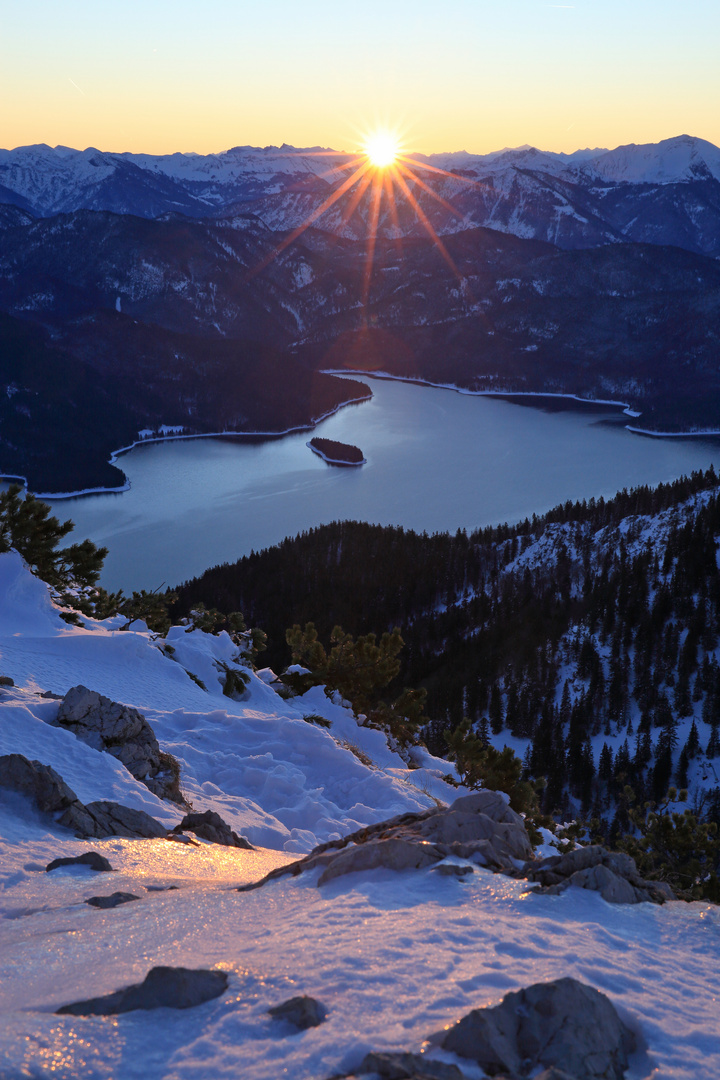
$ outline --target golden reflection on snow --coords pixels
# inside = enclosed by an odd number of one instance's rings
[[[97,1056],[97,1049],[90,1040],[83,1038],[76,1029],[60,1024],[52,1027],[41,1035],[27,1040],[28,1046],[27,1060],[32,1062],[33,1071],[23,1075],[31,1076],[60,1075],[66,1077],[78,1075],[80,1070],[85,1068],[90,1060]]]
[[[267,849],[247,850],[200,842],[196,845],[163,840],[131,840],[113,839],[95,845],[124,876],[137,879],[140,884],[188,883],[188,879],[197,882],[244,884],[259,879],[276,867],[296,860],[298,856]]]

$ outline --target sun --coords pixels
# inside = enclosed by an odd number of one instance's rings
[[[377,131],[368,137],[364,145],[364,150],[371,163],[377,168],[384,169],[394,164],[400,152],[399,142],[396,135],[388,131]]]

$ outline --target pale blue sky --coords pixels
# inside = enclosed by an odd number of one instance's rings
[[[577,0],[571,5],[527,0],[365,0],[361,5],[315,0],[249,2],[173,0],[0,0],[0,147],[37,142],[151,152],[220,150],[236,144],[288,143],[354,148],[378,122],[403,129],[407,148],[429,152],[458,149],[480,152],[526,143],[555,150],[657,140],[687,131],[720,144],[720,0]]]

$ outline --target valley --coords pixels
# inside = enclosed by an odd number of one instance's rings
[[[139,154],[36,145],[0,152],[0,752],[0,1076],[47,1080],[205,1080],[246,1075],[256,1080],[473,1080],[494,1075],[555,1080],[713,1080],[720,1070],[717,1029],[720,868],[720,149],[684,134],[658,143],[559,154],[524,146],[484,155],[462,153],[358,158],[321,148],[239,146],[219,154]],[[503,1008],[511,1018],[496,1045],[481,1032]]]
[[[647,431],[687,431],[720,429],[717,353],[720,339],[720,271],[712,242],[720,209],[720,151],[704,141],[682,137],[649,147],[623,148],[591,160],[565,160],[524,150],[485,160],[416,161],[418,216],[402,190],[371,225],[368,191],[343,179],[343,162],[307,152],[236,149],[215,160],[144,159],[33,148],[3,153],[0,163],[5,210],[0,217],[0,383],[9,389],[0,400],[0,471],[27,478],[31,489],[47,493],[124,486],[110,454],[137,441],[139,431],[173,427],[188,433],[277,431],[310,426],[329,411],[368,393],[363,384],[340,384],[325,371],[380,372],[475,390],[566,394],[628,402]],[[620,216],[633,204],[633,227],[619,225]],[[215,182],[200,179],[214,168]]]

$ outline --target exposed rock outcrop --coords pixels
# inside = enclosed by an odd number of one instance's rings
[[[356,1075],[376,1074],[386,1080],[465,1080],[465,1076],[457,1065],[447,1063],[430,1058],[423,1054],[416,1054],[404,1052],[389,1052],[377,1053],[373,1052],[366,1055],[361,1065],[356,1071]],[[352,1080],[351,1076],[346,1080]]]
[[[172,831],[177,834],[189,831],[201,838],[213,843],[250,850],[255,850],[253,846],[244,838],[235,833],[219,814],[212,811],[207,811],[203,813],[192,813],[186,814],[182,821]]]
[[[228,976],[225,972],[200,969],[196,970],[171,967],[156,967],[151,970],[141,984],[135,984],[111,994],[66,1005],[58,1009],[56,1013],[80,1016],[89,1015],[115,1015],[140,1009],[149,1010],[164,1007],[179,1009],[190,1008],[220,996],[228,987]]]
[[[319,1026],[326,1018],[327,1010],[318,1000],[306,995],[294,997],[283,1003],[268,1009],[268,1013],[275,1019],[286,1021],[301,1030]]]
[[[101,800],[86,804],[85,810],[92,820],[94,827],[94,832],[88,827],[85,835],[102,838],[113,835],[130,838],[161,838],[167,834],[167,829],[150,815],[143,811],[127,807],[112,801]]]
[[[381,867],[399,870],[427,867],[449,856],[456,856],[481,866],[514,874],[532,855],[531,844],[522,818],[510,808],[502,795],[489,789],[457,798],[448,809],[434,808],[423,813],[406,814],[360,830],[343,839],[321,845],[303,859],[273,871],[259,882],[240,887],[240,891],[247,891],[286,873],[296,874],[319,867],[323,871],[318,881],[319,886],[344,874]]]
[[[58,711],[57,724],[71,731],[80,739],[95,749],[109,753],[120,761],[134,777],[142,782],[156,795],[187,806],[179,787],[179,765],[172,756],[161,751],[153,730],[145,718],[137,709],[116,702],[79,684],[66,693]]]
[[[563,978],[552,982],[535,984],[519,991],[510,993],[495,1007],[473,1010],[450,1029],[441,1041],[442,1048],[478,1063],[489,1076],[505,1073],[523,1077],[533,1076],[540,1066],[562,1070],[576,1080],[621,1080],[628,1065],[628,1055],[635,1047],[634,1035],[622,1022],[610,1000],[598,991],[572,978]]]
[[[112,872],[114,868],[106,858],[98,853],[90,851],[74,857],[60,857],[53,860],[46,866],[46,872],[51,872],[56,869],[66,866],[77,865],[87,865],[92,870],[98,872]]]
[[[608,851],[601,846],[593,845],[578,848],[566,853],[528,864],[523,872],[531,881],[540,883],[540,887],[531,891],[537,894],[557,895],[571,886],[598,891],[607,902],[635,904],[645,901],[660,903],[677,898],[668,883],[641,878],[633,859],[627,854]]]
[[[66,811],[76,804],[82,807],[75,793],[51,767],[34,760],[30,760],[20,754],[0,755],[0,787],[17,793],[28,798],[42,813],[57,815]]]
[[[167,829],[145,812],[129,808],[112,801],[97,801],[84,805],[56,771],[38,761],[31,761],[18,753],[0,756],[0,788],[11,790],[27,798],[43,813],[53,817],[58,824],[73,831],[78,837],[100,839],[115,835],[130,838],[154,838],[166,835]]]
[[[136,895],[120,891],[107,895],[100,895],[91,897],[84,901],[87,905],[102,909],[111,909],[129,902],[137,901],[141,898]]]

